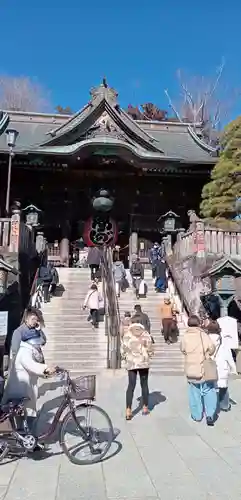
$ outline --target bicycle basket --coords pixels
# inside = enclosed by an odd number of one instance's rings
[[[79,377],[74,380],[70,381],[72,382],[72,388],[71,395],[73,399],[80,400],[93,400],[95,399],[96,391],[96,375],[86,375],[88,376],[83,376]]]

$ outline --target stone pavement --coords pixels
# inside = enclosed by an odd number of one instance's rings
[[[152,374],[150,381],[151,403],[156,405],[149,417],[143,417],[139,412],[131,422],[124,421],[126,372],[122,371],[116,374],[105,373],[99,377],[97,391],[97,403],[108,411],[113,421],[117,436],[107,459],[100,464],[89,466],[74,466],[61,453],[58,444],[53,444],[48,455],[41,459],[25,458],[20,461],[7,463],[0,466],[0,500],[11,500],[159,500],[232,500],[241,499],[241,389],[241,381],[237,379],[231,381],[230,386],[232,399],[236,402],[230,413],[221,415],[214,428],[208,428],[205,423],[197,424],[189,419],[186,389],[186,380],[182,377],[162,377]],[[51,420],[56,399],[60,393],[58,389],[54,391],[47,391],[41,398],[41,402],[47,401],[48,411],[43,418]],[[137,387],[136,398],[141,393]],[[45,385],[40,390],[47,389]]]

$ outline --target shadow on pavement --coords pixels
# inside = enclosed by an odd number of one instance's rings
[[[155,407],[156,406],[166,401],[166,396],[159,391],[154,391],[149,394],[149,410],[152,411]],[[142,404],[142,399],[140,396],[139,398],[137,398],[138,403],[139,403],[137,408],[133,411],[133,416],[137,415],[142,409],[143,405]]]

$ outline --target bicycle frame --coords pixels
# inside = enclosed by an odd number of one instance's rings
[[[50,426],[47,432],[44,433],[39,436],[38,437],[38,441],[42,440],[44,441],[48,439],[55,431],[62,415],[65,410],[65,409],[69,407],[72,412],[74,408],[72,401],[70,397],[66,395],[67,396],[63,396],[63,399],[58,409]]]
[[[47,432],[37,437],[38,441],[44,441],[46,440],[53,435],[61,418],[62,415],[66,408],[69,408],[73,416],[73,418],[78,428],[81,435],[85,440],[89,440],[87,433],[86,433],[84,428],[80,426],[76,417],[75,412],[75,406],[72,399],[71,398],[67,393],[63,398],[63,400],[60,405],[49,428]],[[82,400],[82,405],[90,406],[90,403],[86,403]]]

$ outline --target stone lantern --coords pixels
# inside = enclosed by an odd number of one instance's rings
[[[37,227],[39,224],[39,216],[42,211],[35,206],[31,204],[22,210],[22,212],[25,212],[26,216],[26,224],[31,227]]]
[[[170,210],[170,211],[159,217],[158,222],[161,223],[161,233],[166,235],[175,233],[177,230],[176,223],[180,216]]]
[[[228,315],[228,308],[230,304],[234,297],[240,297],[241,295],[240,285],[241,275],[241,261],[229,257],[225,257],[213,263],[212,267],[207,270],[202,276],[202,278],[209,278],[211,285],[211,295],[215,296],[218,300],[220,308],[220,315],[224,316]]]

